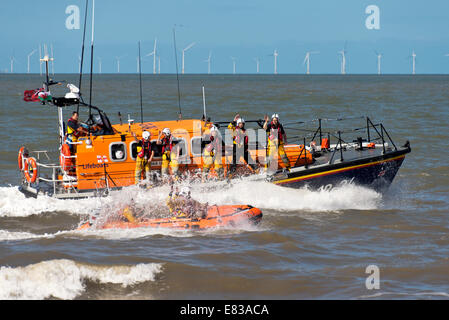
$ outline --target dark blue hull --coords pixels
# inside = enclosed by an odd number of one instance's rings
[[[346,183],[352,183],[369,187],[381,192],[385,190],[391,184],[404,160],[406,153],[410,152],[409,148],[403,150],[392,152],[384,155],[365,158],[323,166],[315,167],[312,166],[308,169],[299,172],[289,173],[287,177],[273,181],[276,184],[287,187],[296,188],[307,186],[313,189],[317,189],[323,187],[329,188],[339,186]]]

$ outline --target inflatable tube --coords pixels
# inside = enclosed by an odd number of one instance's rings
[[[191,218],[179,216],[170,218],[152,219],[134,220],[133,222],[127,221],[120,221],[108,222],[100,226],[94,227],[97,229],[121,229],[147,227],[158,228],[185,229],[192,229],[201,230],[223,226],[235,226],[241,223],[248,223],[255,224],[259,223],[262,218],[262,213],[260,209],[247,205],[229,205],[225,206],[209,206],[206,218]],[[92,227],[91,223],[88,221],[81,224],[78,230],[88,229]]]

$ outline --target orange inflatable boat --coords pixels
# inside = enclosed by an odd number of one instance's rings
[[[235,226],[242,223],[248,223],[255,224],[259,223],[262,218],[262,213],[260,209],[247,205],[227,205],[223,206],[209,206],[206,217],[202,218],[191,218],[183,216],[179,216],[170,218],[146,219],[137,219],[132,222],[128,221],[117,221],[107,222],[101,225],[96,225],[95,229],[108,229],[117,228],[121,229],[147,227],[156,228],[160,227],[164,228],[183,229],[195,229],[200,230],[225,226]],[[81,224],[78,230],[83,230],[93,227],[92,222],[88,221]]]

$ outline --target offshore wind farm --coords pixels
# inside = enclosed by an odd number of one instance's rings
[[[327,52],[315,51],[305,51],[296,53],[297,56],[304,54],[303,65],[296,63],[286,66],[282,60],[288,53],[280,55],[277,49],[265,54],[268,57],[272,57],[272,66],[270,67],[265,59],[265,64],[261,64],[261,59],[257,57],[236,58],[233,53],[239,53],[235,49],[230,57],[232,63],[228,70],[224,70],[222,58],[217,52],[212,62],[212,52],[214,48],[202,48],[203,53],[208,50],[207,60],[198,56],[186,58],[188,52],[198,43],[192,42],[178,52],[181,60],[181,74],[210,74],[214,73],[221,74],[231,73],[254,74],[262,73],[267,74],[304,74],[309,75],[314,74],[339,74],[344,75],[349,73],[358,74],[419,74],[419,63],[417,66],[417,54],[415,50],[411,50],[405,63],[400,58],[398,62],[409,66],[409,72],[397,72],[385,70],[381,66],[385,55],[372,48],[376,55],[376,64],[371,63],[371,72],[359,72],[350,67],[350,61],[355,58],[346,49],[347,41],[341,50],[336,51],[333,70],[313,72],[311,67],[312,55],[316,55],[313,59],[316,65],[323,63],[323,59],[318,56]],[[44,55],[49,54],[51,63],[51,75],[55,74],[53,44],[50,45],[50,52],[47,44],[40,44],[35,48],[29,48],[30,52],[26,56],[25,61],[20,61],[14,56],[6,57],[9,61],[9,68],[2,68],[2,73],[38,73],[42,75],[42,59]],[[131,53],[136,48],[128,48],[130,53],[117,56],[102,54],[102,57],[97,57],[97,66],[93,73],[139,73],[139,61],[137,60],[137,67],[133,70],[129,69]],[[157,38],[154,38],[153,50],[144,56],[151,57],[152,64],[148,64],[148,59],[142,59],[142,74],[161,74],[161,55],[166,55],[167,66],[165,65],[166,71],[162,73],[174,73],[172,66],[167,63],[173,59],[173,53],[167,51],[167,45],[160,53],[157,48]],[[237,61],[249,63],[256,62],[256,69],[237,72]],[[63,73],[79,73],[81,56],[77,55],[78,69],[67,70],[67,67],[57,71]],[[199,65],[198,61],[207,63],[207,69]],[[435,57],[447,57],[449,54],[435,54]],[[103,61],[109,64],[109,68],[103,70]],[[281,72],[278,66],[279,60],[283,67]],[[61,48],[59,51],[62,57],[65,51]],[[126,71],[122,67],[126,60]],[[373,59],[366,57],[366,63]],[[218,69],[222,70],[218,72],[210,71]],[[34,56],[37,51],[38,56]]]
[[[0,299],[121,300],[142,300],[146,312],[157,309],[150,300],[170,300],[162,310],[169,319],[185,315],[177,306],[209,305],[210,301],[186,304],[183,300],[223,299],[214,306],[241,298],[250,308],[267,303],[271,318],[281,318],[269,300],[306,299],[368,300],[383,299],[448,299],[449,226],[447,222],[449,180],[446,139],[449,110],[449,5],[448,1],[379,1],[364,6],[359,0],[335,1],[168,1],[164,2],[84,0],[74,4],[56,0],[42,1],[37,15],[34,0],[1,3],[0,23],[7,32],[0,33],[0,138],[2,142],[0,162]],[[90,50],[85,48],[87,30],[91,30]],[[291,313],[305,310],[290,303]]]

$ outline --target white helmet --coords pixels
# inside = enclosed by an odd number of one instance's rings
[[[166,135],[169,136],[167,135],[171,135],[171,132],[169,128],[164,128],[162,132]]]
[[[148,140],[150,137],[150,133],[147,131],[143,131],[142,135],[143,139]]]
[[[179,193],[180,196],[189,196],[190,194],[190,187],[186,186],[184,186]]]
[[[243,123],[244,125],[245,121],[243,118],[239,118],[236,123],[238,125],[241,123]]]
[[[271,118],[273,118],[271,119],[277,118],[279,122],[279,115],[276,113],[274,113]]]
[[[115,155],[116,159],[122,159],[124,158],[124,154],[123,151],[119,150],[117,151],[116,151]]]
[[[211,134],[213,132],[217,132],[218,130],[216,126],[212,126],[210,129]]]

